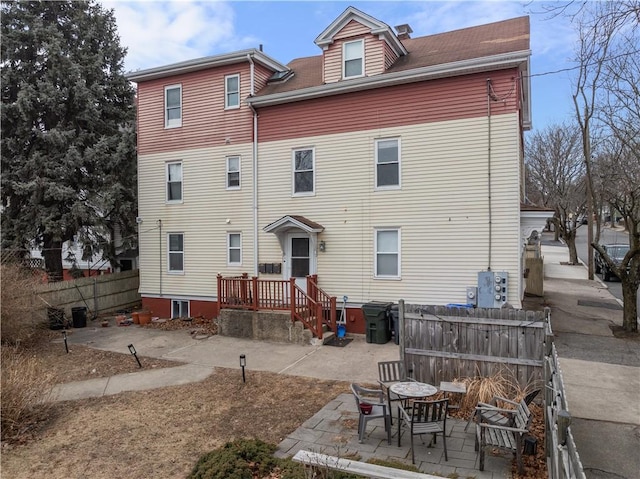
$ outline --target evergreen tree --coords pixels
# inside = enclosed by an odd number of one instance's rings
[[[2,196],[2,248],[42,248],[47,270],[52,280],[61,279],[62,267],[61,245],[75,237],[82,245],[86,257],[99,249],[108,260],[114,260],[113,231],[115,227],[131,241],[124,247],[135,247],[136,171],[134,90],[124,76],[123,62],[126,52],[120,45],[113,14],[92,1],[66,1],[2,2],[1,80],[2,104],[1,112]]]

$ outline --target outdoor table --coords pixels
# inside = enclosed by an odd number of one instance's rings
[[[425,383],[411,381],[406,382],[398,382],[393,384],[389,387],[390,391],[394,393],[405,400],[405,407],[408,400],[425,398],[436,394],[438,390],[435,386]]]

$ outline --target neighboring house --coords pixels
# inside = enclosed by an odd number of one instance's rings
[[[414,39],[408,25],[397,26],[398,34],[384,23],[350,6],[315,39],[321,55],[297,59],[285,66],[255,48],[131,73],[127,77],[138,84],[138,161],[140,232],[140,291],[144,305],[160,316],[192,315],[217,316],[216,275],[239,276],[244,273],[264,279],[298,278],[317,273],[319,287],[337,298],[348,296],[348,329],[362,333],[361,305],[372,300],[430,304],[467,303],[467,287],[478,286],[480,271],[508,272],[498,306],[508,303],[519,309],[523,295],[523,250],[531,230],[529,213],[520,211],[524,196],[523,133],[531,127],[528,16]]]
[[[118,265],[114,265],[110,261],[103,259],[101,252],[96,252],[88,259],[83,259],[83,254],[81,246],[75,241],[67,241],[62,244],[62,253],[63,280],[69,280],[79,277],[89,277],[123,271],[133,270],[138,268],[138,252],[135,250],[125,250],[122,246],[122,237],[117,227],[113,234],[116,249]],[[40,267],[44,269],[44,260],[40,249],[34,248],[29,251],[30,258],[40,260]]]

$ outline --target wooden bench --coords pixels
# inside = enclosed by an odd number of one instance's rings
[[[313,452],[304,450],[299,450],[292,459],[297,462],[313,467],[336,470],[362,476],[366,478],[377,479],[442,479],[442,477],[394,468],[367,463]]]
[[[515,410],[507,410],[488,406],[480,406],[476,409],[479,413],[476,434],[476,450],[479,450],[479,467],[480,471],[484,471],[484,460],[485,448],[490,447],[510,451],[516,456],[519,474],[523,474],[523,466],[522,457],[524,440],[524,436],[529,433],[529,428],[531,420],[531,413],[525,401],[522,399]],[[498,410],[504,415],[510,416],[508,426],[491,423],[483,422],[483,412],[490,412]]]

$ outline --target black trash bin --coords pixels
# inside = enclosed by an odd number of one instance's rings
[[[75,307],[71,309],[73,326],[75,328],[82,328],[86,327],[86,317],[87,307]]]
[[[399,346],[399,307],[397,304],[393,304],[390,309],[389,314],[390,328],[395,344]]]
[[[61,309],[50,307],[47,310],[47,315],[49,323],[50,330],[59,330],[64,328],[64,311]]]
[[[391,332],[389,326],[389,320],[388,313],[393,303],[381,302],[368,302],[361,307],[365,318],[366,326],[366,343],[385,344],[391,339]]]

